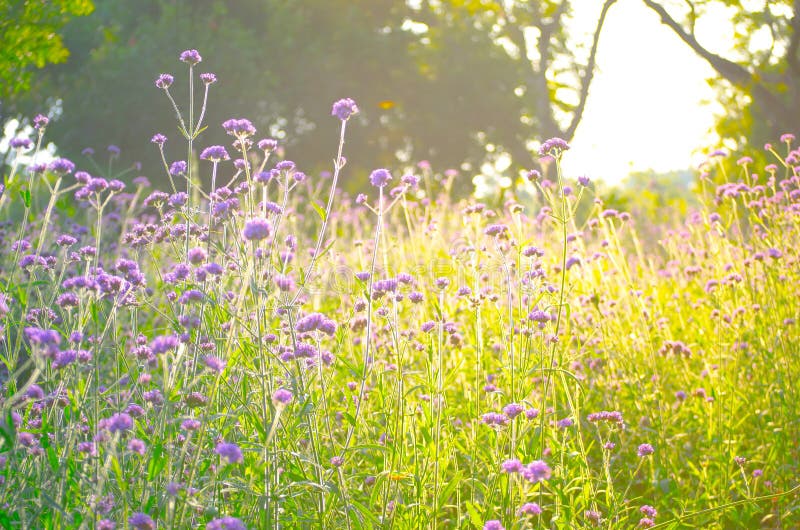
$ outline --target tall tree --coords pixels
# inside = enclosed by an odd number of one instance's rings
[[[748,141],[763,142],[773,140],[784,132],[795,132],[800,121],[800,106],[796,105],[800,97],[800,0],[772,0],[757,2],[737,0],[687,0],[669,2],[652,0],[643,0],[646,6],[658,14],[662,23],[670,29],[677,37],[713,68],[717,76],[719,98],[727,112],[718,122],[717,130],[722,138],[734,140],[738,146]],[[703,17],[719,16],[719,10],[724,8],[730,14],[730,28],[733,35],[733,51],[728,55],[714,50],[713,44],[701,42],[696,30]]]
[[[93,9],[92,0],[54,0],[45,2],[32,0],[0,0],[0,101],[29,88],[33,67],[42,68],[48,64],[63,63],[69,55],[69,51],[64,45],[60,32],[63,27],[72,17],[89,15]]]

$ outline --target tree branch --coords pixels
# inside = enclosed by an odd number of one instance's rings
[[[598,48],[600,35],[608,12],[611,7],[617,0],[606,0],[602,8],[595,30],[591,49],[587,64],[581,81],[579,102],[573,111],[573,115],[570,124],[565,132],[565,139],[571,141],[581,120],[588,97],[589,89],[592,82],[596,65],[596,56]]]
[[[732,61],[713,53],[701,45],[694,36],[686,31],[667,11],[662,5],[652,0],[642,0],[645,4],[659,15],[662,23],[669,27],[674,33],[698,55],[705,60],[719,75],[733,84],[740,87],[749,88],[755,99],[759,100],[765,110],[771,114],[773,118],[780,118],[782,113],[786,111],[785,105],[766,87],[755,80],[753,75],[744,67]]]
[[[667,11],[663,6],[652,0],[643,0],[645,4],[659,15],[662,23],[672,29],[675,34],[696,53],[710,64],[721,76],[735,84],[742,85],[752,82],[752,75],[743,67],[734,62],[724,58],[711,52],[702,46],[693,35],[687,32]]]

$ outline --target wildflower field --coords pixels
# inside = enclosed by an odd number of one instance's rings
[[[499,205],[452,198],[451,180],[422,165],[417,173],[375,168],[354,198],[340,191],[343,179],[352,179],[346,163],[348,130],[359,127],[357,101],[335,101],[330,118],[341,123],[341,137],[331,139],[332,172],[313,176],[276,153],[277,141],[263,137],[245,117],[205,124],[205,109],[217,77],[199,72],[200,54],[189,49],[179,57],[193,86],[189,99],[173,98],[173,76],[162,73],[155,84],[173,104],[180,133],[152,136],[164,166],[142,169],[167,185],[156,191],[145,177],[122,173],[119,151],[41,164],[14,163],[0,201],[0,357],[2,364],[0,475],[0,527],[9,528],[257,529],[262,528],[394,529],[659,528],[799,528],[799,351],[800,154],[790,133],[765,147],[770,165],[713,154],[697,176],[697,210],[676,221],[648,219],[607,208],[592,182],[560,171],[570,145],[558,138],[542,139],[543,174],[533,170],[517,184],[535,188],[535,204],[518,202],[513,189]],[[35,120],[37,136],[11,141],[19,156],[39,151],[49,123],[42,115]],[[204,127],[224,127],[232,143],[208,146],[203,140]]]

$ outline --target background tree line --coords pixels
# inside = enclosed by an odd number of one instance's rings
[[[175,69],[177,52],[196,47],[205,57],[199,69],[216,73],[221,81],[212,87],[203,145],[227,141],[218,124],[232,116],[250,117],[264,136],[279,136],[288,156],[309,170],[328,166],[335,146],[337,122],[328,117],[330,102],[343,96],[354,97],[362,109],[359,126],[350,129],[347,148],[350,170],[357,173],[403,161],[429,160],[438,171],[466,163],[476,167],[487,157],[487,143],[510,154],[518,168],[535,166],[535,140],[553,136],[573,138],[588,98],[604,21],[625,4],[614,0],[595,1],[596,25],[589,35],[573,35],[568,32],[574,9],[587,9],[588,3],[565,0],[408,0],[235,0],[63,0],[51,2],[0,0],[0,6],[9,16],[0,17],[0,37],[4,44],[0,64],[0,121],[58,106],[62,111],[50,128],[62,154],[76,158],[85,147],[101,149],[110,142],[123,148],[127,159],[142,161],[146,169],[159,167],[156,152],[147,141],[156,131],[175,136],[171,106],[152,82],[159,72],[175,73],[174,92],[178,97],[187,90],[185,74]],[[720,137],[736,141],[768,141],[795,127],[800,109],[795,103],[800,89],[799,0],[748,2],[729,0],[643,0],[680,39],[714,67],[719,97],[728,112],[717,122]],[[730,7],[735,47],[730,57],[699,42],[694,29],[712,6]]]

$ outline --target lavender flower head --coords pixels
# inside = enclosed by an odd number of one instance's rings
[[[116,413],[107,420],[106,426],[111,433],[127,431],[133,429],[133,419],[128,413]]]
[[[75,169],[75,164],[69,160],[64,158],[56,158],[47,165],[49,170],[55,173],[63,174],[67,174],[72,173]]]
[[[230,463],[239,463],[243,461],[243,455],[241,449],[237,445],[233,443],[221,442],[216,446],[215,453],[224,458]]]
[[[200,79],[204,82],[205,85],[209,85],[215,83],[217,80],[216,75],[212,73],[203,73],[200,75]]]
[[[197,64],[202,61],[202,58],[197,50],[193,49],[189,49],[182,52],[179,57],[179,60],[192,66]]]
[[[350,98],[344,98],[335,102],[332,107],[332,115],[343,121],[347,121],[351,116],[357,114],[359,110],[354,100]]]
[[[173,76],[169,74],[160,74],[155,82],[155,86],[160,89],[167,90],[171,86],[174,81]]]
[[[560,138],[554,137],[543,142],[539,150],[539,157],[552,156],[555,158],[559,158],[563,152],[570,149],[569,144],[564,140]]]
[[[49,118],[41,114],[38,114],[33,118],[34,128],[41,131],[49,124]]]
[[[213,520],[206,525],[206,530],[247,530],[247,528],[241,520],[234,517],[227,516],[219,518]]]
[[[166,136],[160,133],[156,133],[151,139],[151,143],[153,143],[159,145],[159,147],[163,147],[167,140]]]
[[[542,511],[541,507],[536,503],[524,503],[517,511],[517,516],[528,515],[541,515]]]
[[[273,393],[272,397],[273,403],[277,406],[285,406],[291,402],[293,398],[292,393],[288,390],[283,388],[279,388]]]
[[[169,170],[170,175],[174,176],[178,176],[186,173],[188,168],[186,161],[175,161],[170,165]]]
[[[213,162],[217,162],[231,159],[227,152],[224,146],[218,145],[213,145],[206,148],[202,151],[200,155],[200,159],[204,160],[208,160]]]
[[[268,138],[264,139],[258,141],[257,145],[259,149],[266,152],[270,152],[274,151],[277,147],[278,143],[275,139]]]
[[[522,471],[521,474],[525,479],[534,484],[540,482],[550,479],[552,471],[548,464],[542,460],[536,460],[527,465]]]
[[[12,138],[9,142],[9,147],[12,149],[26,150],[31,148],[32,144],[31,139],[26,138],[15,137],[17,138]]]
[[[638,457],[643,457],[654,454],[654,449],[652,445],[648,444],[645,443],[638,446],[637,453]]]
[[[259,241],[268,238],[271,233],[272,227],[268,220],[261,218],[257,218],[246,221],[242,234],[245,239],[249,241]]]
[[[138,530],[155,530],[156,526],[152,518],[145,514],[141,512],[136,512],[129,518],[128,522],[131,528]]]
[[[376,187],[381,188],[385,187],[392,179],[390,172],[386,169],[377,169],[372,172],[369,178],[371,184]]]
[[[240,138],[245,138],[255,134],[256,130],[252,123],[246,119],[237,119],[233,118],[225,121],[222,125],[227,134]]]
[[[501,468],[503,472],[510,473],[519,473],[523,471],[524,467],[520,460],[516,459],[508,459],[501,464]]]
[[[483,530],[504,530],[504,528],[499,520],[488,520],[484,525]]]

